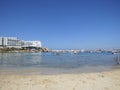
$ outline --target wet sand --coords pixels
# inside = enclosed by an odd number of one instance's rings
[[[0,90],[120,90],[120,69],[118,69],[116,70],[100,72],[81,73],[73,74],[64,74],[46,75],[29,75],[11,74],[4,74],[6,75],[1,74],[0,77]]]

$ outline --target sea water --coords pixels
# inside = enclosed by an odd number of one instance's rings
[[[0,74],[6,74],[11,73],[11,74],[15,73],[32,74],[54,74],[69,73],[73,73],[90,72],[98,72],[107,70],[120,69],[120,65],[117,65],[117,62],[115,60],[115,55],[109,52],[105,52],[97,53],[96,52],[90,53],[87,52],[74,54],[69,52],[65,53],[61,53],[57,54],[52,52],[47,52],[49,53],[0,53]]]

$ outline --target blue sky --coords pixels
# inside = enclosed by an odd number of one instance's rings
[[[105,49],[116,48],[120,48],[120,0],[0,0],[0,36],[14,36],[24,40],[41,40],[43,47],[47,47],[53,49],[98,49],[100,48]]]

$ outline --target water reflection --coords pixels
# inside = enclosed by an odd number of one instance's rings
[[[65,53],[59,53],[61,54],[57,55],[53,53],[53,54],[48,53],[46,54],[42,54],[41,66],[46,67],[62,68],[75,68],[83,66],[111,66],[116,64],[116,62],[114,60],[114,55],[110,53],[83,53],[75,54],[67,53],[63,54]]]
[[[110,53],[82,53],[74,54],[67,52],[69,53],[59,53],[59,55],[57,55],[54,53],[48,52],[50,53],[0,53],[0,73],[10,72],[12,73],[13,71],[18,73],[26,73],[28,74],[33,73],[51,74],[68,73],[85,72],[102,71],[104,70],[117,69],[119,68],[120,70],[120,66],[117,66],[116,62],[115,61],[115,55]]]
[[[0,65],[7,66],[14,66],[12,65],[17,66],[25,66],[36,65],[40,64],[41,60],[41,58],[40,53],[0,53]]]
[[[58,55],[57,55],[53,53],[0,53],[0,65],[7,66],[24,66],[24,67],[28,66],[47,67],[64,68],[74,68],[83,66],[87,65],[88,66],[110,66],[115,64],[116,62],[114,60],[114,55],[113,55],[109,53],[102,53],[104,54],[98,53],[81,53],[77,54],[65,53],[67,54],[62,53]]]

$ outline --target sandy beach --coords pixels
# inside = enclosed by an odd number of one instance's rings
[[[120,71],[119,69],[117,70],[101,72],[89,73],[71,74],[67,74],[49,75],[21,75],[17,74],[5,75],[0,75],[0,90],[119,90],[120,88]]]

